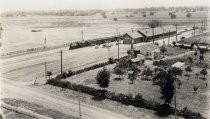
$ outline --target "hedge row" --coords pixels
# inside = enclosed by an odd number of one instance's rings
[[[92,65],[93,66],[86,67],[82,69],[76,71],[72,71],[70,70],[66,72],[61,73],[63,74],[59,74],[54,78],[59,79],[64,79],[72,76],[78,74],[88,71],[93,70],[98,68],[103,67],[107,65],[116,63],[117,59],[109,58],[110,59],[106,62],[101,63]]]
[[[174,108],[171,107],[164,104],[162,105],[159,103],[153,101],[149,101],[143,98],[141,94],[137,94],[137,95],[133,97],[132,94],[127,94],[117,93],[106,90],[97,89],[95,88],[77,84],[74,84],[70,82],[61,80],[60,79],[52,78],[47,81],[47,84],[60,87],[82,92],[83,93],[89,94],[89,95],[97,97],[101,97],[115,101],[119,102],[126,105],[132,105],[136,107],[144,108],[156,111],[158,115],[163,116],[174,114]],[[191,111],[186,108],[185,108],[181,110],[177,110],[177,115],[180,116],[181,116],[187,119],[204,119],[200,113],[196,113]]]

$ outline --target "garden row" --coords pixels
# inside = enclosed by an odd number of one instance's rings
[[[87,67],[84,68],[79,70],[75,71],[70,70],[66,72],[61,73],[63,74],[59,74],[54,78],[57,79],[64,79],[72,76],[78,74],[88,71],[93,70],[98,68],[107,66],[107,65],[116,63],[117,59],[109,58],[107,62],[105,62],[97,64]],[[52,72],[47,72],[47,76],[51,76],[52,74]]]
[[[98,89],[91,87],[86,86],[72,83],[67,81],[64,81],[60,79],[54,78],[47,80],[47,84],[54,85],[52,86],[57,86],[62,88],[69,89],[82,92],[98,98],[100,97],[101,98],[108,99],[119,102],[126,105],[133,105],[133,106],[147,109],[156,111],[159,116],[166,116],[172,114],[174,114],[175,109],[165,104],[162,105],[162,104],[152,101],[147,100],[143,98],[141,94],[138,94],[134,96],[131,95],[133,94],[125,94],[112,92],[104,89],[105,90]],[[185,108],[181,110],[177,110],[177,115],[189,119],[204,119],[200,113],[196,113],[186,108]]]

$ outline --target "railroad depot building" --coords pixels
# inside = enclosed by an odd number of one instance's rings
[[[168,26],[158,27],[154,28],[150,28],[140,29],[136,31],[126,33],[122,36],[123,40],[123,44],[131,44],[131,41],[134,40],[133,42],[134,44],[144,42],[148,42],[153,40],[153,39],[155,40],[159,38],[170,37],[176,34],[176,27],[174,25],[170,25]]]
[[[143,42],[144,38],[139,32],[135,31],[131,32],[129,32],[124,34],[123,37],[123,44],[131,44],[132,41],[132,39],[134,44],[138,43]]]

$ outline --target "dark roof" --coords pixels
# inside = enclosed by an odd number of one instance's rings
[[[156,45],[152,43],[148,43],[150,44],[147,44],[139,46],[140,53],[143,54],[147,54],[145,53],[149,52],[159,49],[159,46]]]
[[[170,29],[170,32],[176,31],[176,27],[172,25],[167,25],[169,26],[158,27],[154,28],[154,35],[164,34],[162,33],[164,32],[165,33],[169,31]],[[143,35],[148,36],[148,37],[153,35],[153,31],[152,28],[145,28],[147,29],[142,29],[137,31]]]
[[[128,32],[123,35],[123,36],[128,35],[132,38],[134,39],[144,37],[138,32],[134,32],[136,31],[132,32]]]

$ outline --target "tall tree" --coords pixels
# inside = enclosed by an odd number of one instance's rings
[[[185,68],[186,74],[186,75],[190,75],[190,72],[192,72],[192,70],[190,66],[188,66]],[[188,77],[188,79],[189,79],[189,78]]]
[[[198,53],[197,52],[197,51],[195,53],[194,51],[195,60]]]
[[[105,91],[105,87],[106,89],[109,85],[110,79],[109,81],[110,77],[110,73],[107,69],[103,68],[103,70],[101,70],[97,73],[96,80],[97,84],[102,88],[104,88]]]
[[[119,79],[121,79],[122,75],[125,74],[126,70],[124,68],[116,67],[115,66],[114,71],[115,73],[119,75]]]
[[[159,48],[161,53],[163,53],[163,56],[164,54],[167,50],[165,46],[162,46]]]
[[[202,69],[200,72],[200,75],[201,73],[204,77],[205,80],[205,77],[208,73],[206,69]]]
[[[165,100],[165,104],[169,105],[171,102],[174,95],[174,79],[175,81],[172,70],[168,70],[167,72],[166,81],[162,86],[161,84],[161,91],[162,97],[161,98]]]

